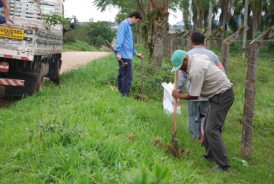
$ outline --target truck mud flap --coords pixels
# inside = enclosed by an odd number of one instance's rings
[[[4,94],[2,95],[9,96],[30,96],[34,94],[36,90],[37,82],[37,76],[23,76],[21,79],[25,80],[25,85],[24,87],[6,86],[1,86],[0,89],[0,96],[4,91]]]

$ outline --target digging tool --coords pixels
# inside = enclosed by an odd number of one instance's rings
[[[176,137],[176,129],[177,113],[177,100],[179,99],[175,98],[174,97],[174,101],[173,105],[174,103],[173,116],[173,128],[171,142],[172,152],[173,156],[176,156],[174,157],[179,158],[179,152],[178,143],[178,139]],[[174,90],[177,90],[178,82],[178,71],[175,72],[174,81]]]
[[[113,47],[111,45],[108,41],[107,39],[106,42],[107,44],[115,54],[117,54]],[[122,59],[120,60],[119,61],[123,64],[121,66],[122,68],[126,66],[127,64],[128,66],[128,63],[123,61]]]

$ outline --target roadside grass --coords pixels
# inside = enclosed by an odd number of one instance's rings
[[[63,45],[63,50],[64,52],[71,51],[99,51],[99,49],[97,49],[97,48],[93,46],[88,44],[88,43],[83,41],[77,40],[76,42],[72,43],[68,43]]]
[[[67,72],[61,75],[59,87],[47,80],[43,90],[29,97],[15,103],[9,109],[0,109],[0,183],[137,183],[226,183],[273,183],[273,165],[269,164],[274,162],[273,149],[269,148],[255,133],[252,142],[257,152],[252,152],[252,160],[244,160],[241,156],[241,137],[244,95],[244,88],[235,82],[234,87],[236,98],[227,118],[223,135],[232,168],[229,172],[212,172],[208,169],[216,165],[211,162],[200,160],[205,152],[198,142],[192,141],[188,128],[187,105],[186,101],[181,101],[182,113],[177,119],[177,135],[179,142],[179,148],[189,149],[191,153],[184,153],[180,160],[176,159],[159,145],[155,147],[155,139],[160,139],[163,145],[169,145],[171,137],[173,117],[164,113],[162,105],[162,89],[158,83],[169,82],[173,79],[167,60],[160,70],[154,68],[148,60],[144,59],[145,69],[145,93],[150,100],[148,102],[122,97],[116,90],[112,90],[111,86],[116,86],[118,66],[112,55],[90,62],[87,66]],[[258,109],[260,121],[255,118],[255,131],[264,132],[263,126],[269,131],[264,134],[264,139],[273,145],[273,122],[269,122],[273,117],[273,109]],[[139,94],[141,86],[140,73],[140,59],[134,59],[134,77],[132,94]],[[233,72],[228,75],[233,80],[243,81],[245,68],[234,65],[229,65]],[[267,105],[273,104],[273,98],[267,95],[256,99],[258,105],[262,103],[262,99],[267,98],[263,103]],[[270,80],[268,85],[262,85],[261,90],[271,91],[273,86]],[[273,63],[268,63],[268,67],[273,67]],[[264,116],[267,112],[269,117]]]

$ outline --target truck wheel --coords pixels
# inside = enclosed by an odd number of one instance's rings
[[[37,85],[36,90],[37,92],[42,90],[44,81],[44,75],[41,65],[40,67],[41,63],[39,66],[39,70],[38,73],[39,71],[37,79]]]
[[[61,62],[57,61],[57,67],[56,71],[55,78],[51,78],[51,80],[57,84],[59,84],[60,68],[60,63]]]

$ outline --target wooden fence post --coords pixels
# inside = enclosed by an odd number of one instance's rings
[[[223,41],[222,48],[222,64],[224,67],[226,75],[228,70],[229,55],[229,51],[230,43],[234,42],[237,38],[246,32],[249,28],[246,24],[245,26],[244,26],[240,28],[233,34],[225,40]]]
[[[187,43],[186,42],[188,34],[189,36],[190,31],[186,32],[186,34],[182,37],[183,41],[182,50],[186,51],[186,47]]]
[[[253,121],[254,109],[255,91],[256,75],[257,67],[257,63],[259,48],[264,42],[274,36],[274,25],[268,29],[268,30],[258,37],[252,41],[249,45],[248,65],[246,78],[245,97],[244,114],[242,136],[242,154],[245,158],[249,159],[251,158],[252,142],[252,135]]]
[[[208,49],[210,49],[210,43],[209,42],[213,39],[217,37],[219,34],[220,36],[220,33],[224,31],[224,27],[222,26],[220,27],[219,27],[216,31],[206,38],[205,43],[205,47]]]
[[[191,36],[193,31],[190,31],[187,37],[187,51],[191,50],[192,49],[191,42]]]
[[[180,42],[179,43],[178,41],[178,49],[183,50],[184,50],[183,45],[184,39],[182,38],[183,36],[186,32],[184,29],[178,36],[180,38]],[[180,45],[179,44],[180,43]]]

